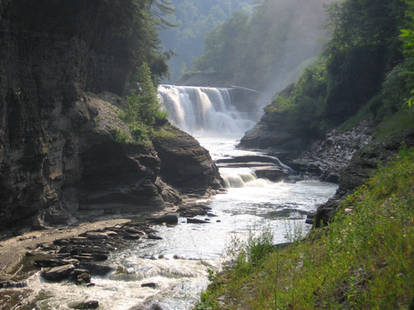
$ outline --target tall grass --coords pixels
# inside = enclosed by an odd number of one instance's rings
[[[296,242],[284,248],[272,249],[261,259],[241,270],[236,264],[215,276],[213,283],[203,295],[201,304],[196,309],[407,309],[413,307],[414,287],[414,148],[402,150],[398,157],[384,168],[380,168],[374,177],[347,198],[333,222],[328,227],[313,231],[304,241]]]

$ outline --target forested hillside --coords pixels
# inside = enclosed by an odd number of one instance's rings
[[[318,54],[321,50],[323,40],[327,35],[327,31],[323,28],[324,20],[324,4],[330,2],[323,0],[311,0],[307,1],[295,0],[289,0],[275,1],[268,0],[259,2],[252,16],[244,12],[235,12],[231,18],[208,33],[203,54],[195,63],[192,71],[215,72],[220,80],[227,81],[229,85],[233,84],[263,90],[277,91],[282,86],[296,78],[302,63]]]
[[[169,27],[161,29],[160,36],[165,50],[171,50],[174,54],[168,63],[170,70],[170,81],[174,82],[180,78],[181,74],[189,70],[195,58],[201,55],[203,48],[205,35],[216,26],[228,19],[234,11],[242,11],[247,12],[251,11],[251,0],[209,0],[211,1],[199,0],[194,1],[188,0],[172,0],[170,6],[176,11],[171,15],[165,17],[171,25],[176,26],[171,28]]]
[[[343,128],[350,128],[364,119],[382,124],[376,128],[379,135],[406,128],[413,124],[412,112],[405,103],[410,96],[412,85],[410,72],[412,47],[409,42],[403,44],[407,39],[401,31],[410,25],[409,11],[404,1],[396,0],[388,2],[376,1],[360,1],[348,0],[341,4],[337,3],[329,7],[329,28],[333,36],[327,43],[321,55],[306,70],[297,82],[284,89],[266,109],[266,113],[261,122],[262,131],[283,130],[298,137],[303,137],[308,142],[320,137],[328,130],[343,124]],[[248,134],[242,143],[252,146],[258,142]],[[266,142],[262,141],[262,147],[267,147]]]

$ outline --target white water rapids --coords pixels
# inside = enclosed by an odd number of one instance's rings
[[[113,253],[107,263],[115,267],[116,271],[105,277],[93,277],[94,287],[87,288],[68,283],[52,284],[42,280],[38,274],[30,278],[29,287],[43,294],[44,298],[38,302],[38,309],[70,309],[69,305],[75,301],[98,300],[100,304],[99,309],[115,310],[136,309],[155,309],[154,304],[165,310],[183,310],[190,309],[197,303],[201,292],[208,286],[208,269],[215,269],[219,267],[227,248],[233,246],[235,239],[247,240],[248,235],[268,229],[273,233],[275,243],[284,243],[299,235],[307,234],[311,226],[305,223],[306,213],[315,211],[316,207],[326,201],[336,191],[337,185],[312,180],[274,183],[264,179],[257,178],[252,167],[222,167],[220,172],[228,188],[226,193],[220,194],[203,203],[210,206],[215,217],[208,217],[210,224],[188,224],[184,218],[175,226],[155,226],[162,240],[141,240],[120,253]],[[226,89],[172,86],[168,85],[160,85],[159,93],[171,122],[178,127],[196,136],[200,143],[209,150],[214,160],[246,156],[262,156],[262,153],[239,150],[234,147],[244,132],[255,123],[233,106],[230,91]],[[156,288],[140,287],[142,283],[154,283]],[[200,220],[207,216],[198,216]]]

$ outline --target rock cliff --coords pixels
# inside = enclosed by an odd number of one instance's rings
[[[0,4],[0,228],[18,224],[66,223],[76,220],[80,213],[92,211],[97,214],[140,211],[163,207],[166,202],[175,203],[179,201],[179,193],[165,183],[176,184],[173,174],[162,172],[172,168],[168,165],[186,166],[181,161],[191,160],[191,166],[197,172],[180,174],[180,182],[192,183],[187,178],[199,178],[203,181],[193,183],[194,189],[203,192],[220,184],[220,177],[207,152],[190,137],[186,136],[187,146],[184,151],[178,147],[174,150],[163,149],[160,156],[154,148],[116,142],[111,135],[111,129],[125,126],[117,117],[115,102],[101,96],[94,96],[105,91],[121,95],[129,76],[131,64],[128,42],[118,39],[123,24],[109,18],[107,12],[114,12],[124,4],[122,0],[104,1],[2,0]],[[175,161],[169,161],[169,157],[174,155],[175,151],[185,153],[175,157]],[[176,136],[178,145],[182,142],[181,133]],[[169,145],[175,145],[173,136]],[[164,147],[159,143],[158,151]],[[184,193],[186,188],[178,187]]]
[[[338,207],[344,199],[360,186],[364,184],[375,172],[378,167],[385,164],[390,161],[393,157],[403,146],[410,147],[414,146],[414,130],[412,129],[406,131],[402,134],[380,142],[375,141],[367,145],[356,152],[348,164],[340,171],[339,184],[339,188],[334,196],[329,201],[318,208],[315,220],[315,225],[318,227],[325,225],[333,218],[337,211]]]

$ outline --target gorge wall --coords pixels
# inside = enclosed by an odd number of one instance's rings
[[[167,185],[162,179],[166,158],[154,148],[116,142],[111,133],[114,128],[128,129],[118,118],[120,99],[116,96],[93,95],[107,91],[122,96],[132,68],[131,45],[119,33],[124,30],[124,21],[113,17],[122,9],[128,9],[129,1],[66,1],[40,0],[35,2],[24,0],[1,0],[0,5],[0,227],[5,228],[17,224],[67,223],[75,220],[83,211],[97,214],[141,211],[164,207],[166,203],[178,203],[181,194],[191,190],[174,183],[181,192]],[[200,177],[203,181],[193,190],[204,194],[211,188],[219,188],[221,181],[216,168],[209,155],[193,138],[178,133],[168,139],[177,139],[188,146],[185,153],[176,154],[176,162],[192,158],[194,166],[200,165],[200,175],[186,174],[183,178]]]

